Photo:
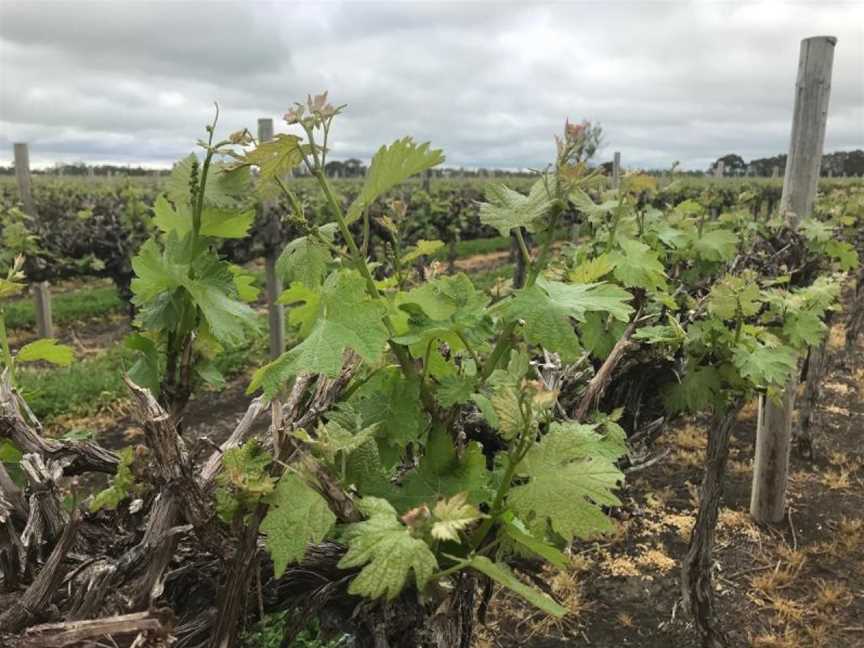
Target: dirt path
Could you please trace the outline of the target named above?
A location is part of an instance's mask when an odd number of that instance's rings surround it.
[[[491,270],[508,262],[510,255],[510,251],[500,251],[483,254],[480,254],[462,258],[456,259],[454,263],[457,270],[468,273],[473,273]]]
[[[832,368],[824,380],[824,397],[816,413],[815,429],[817,454],[814,464],[792,456],[789,518],[775,528],[759,527],[749,517],[749,498],[756,419],[755,403],[743,410],[734,434],[727,483],[720,516],[715,555],[716,604],[732,646],[763,648],[848,648],[864,646],[864,388],[864,343],[848,361],[848,368],[841,367],[843,332],[840,324],[831,332]],[[555,576],[551,571],[548,580],[574,613],[572,619],[560,624],[546,619],[518,601],[498,596],[476,648],[523,646],[534,648],[589,646],[596,648],[680,648],[700,645],[686,617],[678,607],[678,561],[685,552],[696,511],[698,486],[701,480],[706,431],[700,423],[683,423],[664,435],[657,450],[670,449],[669,459],[638,474],[625,488],[618,535],[603,542],[578,546],[572,574]]]

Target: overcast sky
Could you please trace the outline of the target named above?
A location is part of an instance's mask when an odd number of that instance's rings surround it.
[[[0,0],[0,163],[10,163],[12,141],[29,141],[34,165],[76,160],[167,165],[192,149],[218,100],[224,133],[245,126],[254,131],[257,117],[274,116],[277,130],[286,129],[280,115],[306,93],[329,89],[333,102],[350,104],[336,127],[333,158],[368,158],[377,146],[407,134],[445,149],[448,166],[540,167],[552,155],[552,138],[566,119],[600,121],[606,134],[601,160],[620,149],[626,166],[665,167],[678,159],[686,168],[704,168],[717,156],[734,151],[749,159],[787,151],[800,39],[825,34],[837,36],[826,151],[864,147],[864,0],[837,2],[618,2],[303,2],[61,2]]]

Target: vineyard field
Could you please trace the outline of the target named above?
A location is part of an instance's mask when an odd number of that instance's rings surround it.
[[[334,133],[351,115],[325,92],[291,104],[276,135],[271,119],[228,134],[219,104],[191,151],[161,177],[69,178],[30,173],[27,144],[14,144],[16,178],[0,182],[0,647],[175,648],[477,648],[638,647],[767,648],[864,646],[864,179],[820,178],[834,38],[803,40],[785,178],[724,177],[721,157],[716,178],[674,171],[656,176],[595,161],[602,128],[566,120],[537,171],[455,179],[442,149],[406,136],[379,147],[358,178],[331,177],[360,161],[333,163]]]

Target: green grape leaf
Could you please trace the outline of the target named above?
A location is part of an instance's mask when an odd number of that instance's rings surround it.
[[[212,387],[219,388],[224,388],[226,381],[224,376],[219,370],[215,363],[208,361],[204,361],[197,363],[194,367],[195,373],[203,382]]]
[[[284,178],[297,166],[303,162],[303,157],[300,145],[301,139],[295,135],[280,133],[274,135],[273,139],[261,143],[254,149],[245,153],[239,164],[259,167],[258,190],[264,197],[271,197],[280,191],[278,181]]]
[[[467,492],[470,503],[478,504],[486,500],[488,495],[488,473],[481,445],[475,442],[469,443],[459,455],[447,430],[433,429],[430,433],[424,455],[416,469],[408,473],[400,487],[388,498],[401,513],[424,504],[430,505],[443,497],[451,497],[461,492]]]
[[[466,275],[460,273],[454,276],[441,277],[426,283],[408,292],[397,295],[396,301],[401,315],[408,315],[405,330],[394,341],[411,346],[412,353],[418,356],[425,356],[429,343],[438,340],[445,341],[453,352],[464,351],[466,341],[477,346],[486,344],[486,340],[492,333],[492,322],[485,310],[490,299],[489,295],[477,290]]]
[[[750,317],[758,313],[761,307],[760,294],[760,288],[753,278],[748,276],[726,276],[712,287],[708,300],[708,307],[709,313],[723,320],[736,320],[739,309],[743,317]]]
[[[444,246],[443,241],[437,240],[431,240],[419,239],[414,246],[407,251],[401,258],[401,263],[406,264],[410,263],[423,256],[429,256],[434,254]]]
[[[514,592],[539,609],[549,614],[560,618],[566,615],[568,610],[556,602],[546,594],[525,584],[517,578],[506,564],[494,562],[482,555],[475,555],[468,562],[468,566],[485,575],[504,587]]]
[[[547,525],[569,544],[575,537],[586,539],[611,530],[615,527],[602,510],[602,506],[620,506],[620,501],[612,492],[625,477],[610,457],[623,455],[626,451],[625,442],[617,435],[600,435],[592,426],[553,423],[548,433],[530,449],[517,469],[517,474],[527,482],[511,488],[506,499],[515,514],[525,521],[532,533],[540,537],[545,536]]]
[[[241,446],[229,449],[223,455],[222,470],[216,475],[216,511],[220,518],[230,524],[238,513],[246,514],[264,497],[273,492],[274,482],[267,470],[273,458],[252,438]]]
[[[349,208],[345,218],[348,223],[355,222],[375,200],[410,177],[444,162],[444,156],[441,150],[431,148],[429,142],[418,145],[408,136],[392,143],[389,147],[383,145],[373,157],[361,191]]]
[[[204,206],[213,207],[225,210],[230,210],[248,207],[250,202],[251,179],[248,168],[239,168],[218,163],[211,164],[206,184],[204,195]],[[241,211],[247,212],[248,208]]]
[[[22,452],[8,440],[2,439],[0,442],[0,462],[10,464],[17,464],[23,456]]]
[[[505,536],[519,548],[543,559],[559,569],[565,569],[569,562],[568,557],[558,549],[544,541],[534,537],[521,521],[508,511],[500,517],[501,528]]]
[[[253,209],[226,209],[207,206],[202,211],[200,235],[216,238],[237,239],[246,237],[256,215]],[[176,232],[181,238],[193,230],[192,209],[186,204],[175,208],[163,194],[156,199],[153,208],[154,213],[153,222],[160,230],[166,233]]]
[[[347,485],[353,485],[359,494],[364,497],[370,496],[391,498],[395,488],[390,481],[390,473],[384,468],[377,442],[373,439],[369,439],[350,452],[346,460],[344,480]]]
[[[692,242],[692,238],[683,230],[665,221],[661,221],[652,226],[652,230],[660,241],[670,248],[679,249],[684,248]]]
[[[794,298],[797,308],[811,310],[821,315],[827,310],[835,306],[840,296],[842,285],[840,279],[836,276],[821,276],[808,286],[797,289],[794,293]]]
[[[732,259],[735,255],[737,249],[738,239],[733,232],[723,229],[716,229],[709,231],[704,231],[701,237],[696,237],[692,242],[693,249],[700,258],[706,261],[713,262],[727,261]]]
[[[608,254],[603,254],[593,259],[582,262],[568,274],[568,278],[571,283],[582,284],[587,284],[595,282],[610,273],[614,268]]]
[[[523,321],[522,335],[528,343],[536,344],[550,351],[558,353],[566,363],[578,358],[581,351],[581,346],[570,319],[574,309],[556,303],[538,282],[531,287],[519,290],[513,299],[503,305],[502,314],[506,321]],[[578,313],[584,316],[583,311]]]
[[[139,352],[139,357],[130,369],[128,375],[131,380],[141,387],[147,388],[155,396],[159,394],[161,381],[160,360],[160,352],[152,339],[140,334],[131,334],[124,339],[124,347]]]
[[[633,308],[627,302],[632,299],[632,295],[621,287],[605,282],[590,284],[569,284],[540,278],[536,283],[543,288],[554,302],[568,309],[573,317],[579,321],[584,321],[584,314],[588,312],[606,312],[618,321],[627,322],[633,312]]]
[[[758,343],[754,346],[739,346],[735,348],[733,355],[733,362],[742,377],[750,381],[754,386],[763,388],[771,386],[782,387],[797,370],[797,355],[793,349],[786,347],[771,347]]]
[[[392,600],[404,589],[412,572],[417,589],[421,591],[437,569],[438,565],[435,556],[423,540],[413,537],[409,529],[400,522],[393,507],[385,500],[368,497],[358,500],[357,507],[369,519],[348,526],[343,537],[349,548],[337,566],[342,569],[363,567],[349,586],[348,593],[375,599],[383,597]]]
[[[609,259],[615,266],[613,274],[624,286],[634,288],[642,288],[647,290],[666,288],[666,274],[662,263],[659,259],[657,253],[644,243],[631,239],[619,240],[618,244],[621,249],[610,253]]]
[[[482,394],[476,393],[471,396],[471,401],[477,406],[487,423],[493,428],[497,429],[499,424],[495,411],[489,398]]]
[[[672,413],[684,412],[697,413],[718,405],[722,400],[722,382],[720,374],[715,367],[707,366],[693,368],[684,375],[680,382],[671,384],[664,389],[663,396],[665,407]]]
[[[459,374],[449,376],[445,376],[440,379],[434,394],[436,399],[441,406],[446,408],[459,404],[464,404],[470,402],[471,398],[477,387],[478,383],[476,377]]]
[[[131,469],[134,459],[134,451],[132,447],[126,447],[118,452],[119,460],[115,475],[111,478],[109,487],[95,494],[90,503],[90,511],[95,512],[102,509],[114,510],[118,505],[132,493],[135,482],[133,473]]]
[[[634,332],[633,339],[648,344],[661,344],[674,345],[682,343],[686,337],[686,333],[676,321],[674,325],[670,324],[658,325],[641,327]]]
[[[181,239],[173,232],[167,237],[164,252],[152,238],[142,246],[138,255],[131,261],[137,276],[132,280],[133,302],[139,307],[138,322],[146,328],[174,327],[178,319],[188,315],[189,301],[200,307],[210,331],[220,342],[231,344],[242,342],[246,330],[256,330],[258,326],[257,316],[250,307],[236,299],[237,291],[229,263],[220,260],[214,251],[209,250],[205,238],[193,241],[189,235]]]
[[[848,272],[853,270],[859,267],[859,256],[852,244],[847,241],[840,241],[832,239],[824,244],[825,253],[835,259],[838,264],[841,271]]]
[[[240,300],[244,302],[249,303],[256,301],[261,291],[259,287],[255,285],[257,280],[255,275],[250,273],[240,266],[234,265],[230,265],[229,270],[233,276],[235,289]]]
[[[501,184],[490,184],[486,189],[486,198],[488,202],[481,203],[479,215],[481,222],[485,225],[495,228],[504,236],[508,236],[513,228],[523,227],[530,232],[536,231],[539,220],[547,214],[553,203],[553,199],[549,195],[543,177],[532,185],[528,197]]]
[[[476,289],[468,276],[463,273],[459,273],[453,276],[442,276],[413,289],[401,298],[400,304],[417,304],[430,319],[437,321],[449,320],[465,312],[481,310],[489,303],[491,297]]]
[[[350,429],[335,419],[331,419],[325,424],[320,422],[315,438],[311,437],[302,429],[296,431],[295,434],[317,449],[330,465],[335,467],[337,455],[342,452],[346,457],[369,441],[374,439],[379,425],[371,425],[355,431]]]
[[[817,346],[822,340],[827,329],[821,320],[818,314],[812,311],[800,311],[802,312],[788,314],[783,323],[783,333],[795,349],[802,349],[807,346]]]
[[[398,368],[392,367],[379,371],[369,380],[356,390],[350,401],[362,418],[364,425],[377,425],[379,436],[386,444],[403,448],[410,443],[418,441],[424,432],[428,423],[428,417],[420,405],[420,385],[418,381],[406,378]]]
[[[632,307],[627,302],[632,296],[620,287],[610,284],[568,284],[539,278],[533,286],[517,291],[515,297],[501,306],[503,317],[509,321],[520,320],[524,322],[523,335],[529,343],[538,344],[549,350],[560,353],[565,361],[575,360],[582,351],[570,318],[584,322],[588,313],[600,311],[607,312],[616,319],[626,321],[632,311]]]
[[[273,560],[275,578],[280,578],[289,564],[300,561],[304,556],[307,545],[321,542],[331,530],[336,521],[336,516],[331,512],[325,499],[299,476],[293,473],[287,472],[279,481],[274,491],[268,498],[269,509],[261,524],[260,529],[265,536],[267,548]]]
[[[189,155],[175,163],[171,173],[166,183],[166,194],[169,200],[179,206],[191,206],[191,188],[192,170],[194,166],[199,164],[196,154],[189,154]]]
[[[706,208],[696,200],[688,199],[676,205],[673,211],[677,215],[685,217],[693,217],[702,215],[706,212]]]
[[[582,189],[576,189],[570,193],[569,198],[578,211],[586,215],[591,223],[598,224],[602,223],[608,215],[610,215],[618,209],[620,202],[617,200],[609,200],[599,204],[595,203]]]
[[[9,280],[5,278],[0,278],[0,299],[2,299],[17,295],[26,287],[24,284]]]
[[[15,357],[16,361],[25,362],[45,361],[58,366],[69,366],[72,362],[74,357],[74,353],[72,348],[66,345],[58,344],[56,340],[49,338],[44,338],[27,344],[20,348]]]
[[[581,324],[579,328],[582,341],[585,347],[595,358],[605,359],[609,354],[627,327],[626,323],[617,320],[607,323],[605,318],[601,313],[591,312],[586,314],[585,322]]]
[[[247,204],[250,181],[248,168],[231,168],[217,164],[212,164],[209,170],[204,193],[204,205],[224,209],[234,209]],[[201,167],[194,153],[190,155],[176,163],[165,185],[167,198],[181,211],[192,206],[191,183],[193,166],[198,164],[199,182]]]
[[[337,227],[335,223],[329,223],[318,228],[320,239],[310,235],[295,239],[288,244],[278,258],[276,269],[280,276],[288,283],[298,281],[310,288],[316,288],[320,286],[329,264],[332,260],[332,254],[328,244],[332,245]]]
[[[201,311],[213,336],[222,343],[235,344],[242,342],[246,331],[254,331],[258,329],[258,320],[254,310],[246,304],[236,299],[237,293],[233,274],[228,263],[220,260],[212,253],[198,257],[195,266],[195,279],[188,277],[184,278],[183,285]]]
[[[203,210],[200,232],[202,236],[227,239],[241,239],[246,237],[255,218],[255,213],[254,209],[238,210],[230,210],[208,207]]]
[[[488,399],[495,414],[496,428],[502,438],[509,441],[515,438],[530,422],[525,421],[520,404],[519,392],[516,386],[512,384],[499,384]]]
[[[262,387],[267,397],[272,397],[284,382],[301,372],[320,373],[335,377],[341,369],[345,349],[352,349],[368,362],[375,363],[383,354],[388,334],[383,322],[387,307],[366,295],[364,280],[356,271],[342,270],[330,274],[322,287],[314,324],[309,327],[309,332],[303,341],[272,362],[256,371],[248,389],[250,393]]]
[[[442,499],[437,503],[432,511],[433,517],[433,523],[430,532],[433,538],[444,541],[460,542],[459,532],[464,530],[471,524],[482,517],[478,509],[468,502],[468,495],[465,491],[447,499]]]
[[[291,325],[298,327],[300,336],[304,338],[308,336],[315,324],[319,310],[321,294],[320,292],[300,282],[294,282],[277,298],[277,303],[293,306],[288,310],[288,320]]]
[[[830,224],[822,222],[812,217],[803,220],[799,225],[799,230],[807,240],[819,243],[825,243],[833,238],[833,228]]]
[[[135,276],[132,280],[131,287],[134,294],[133,303],[142,308],[161,294],[167,293],[180,286],[189,268],[181,265],[168,262],[163,258],[163,253],[154,239],[149,239],[141,246],[138,253],[131,261]]]

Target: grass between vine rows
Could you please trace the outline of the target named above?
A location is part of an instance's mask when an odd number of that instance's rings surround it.
[[[125,307],[114,286],[97,284],[93,285],[86,285],[67,292],[60,292],[52,295],[52,318],[55,324],[62,324],[122,312]],[[6,322],[9,329],[30,328],[36,325],[35,306],[32,297],[27,296],[13,301],[6,306]]]
[[[22,367],[19,378],[21,389],[35,415],[49,428],[56,426],[58,434],[93,426],[89,419],[124,402],[128,391],[121,377],[134,361],[133,355],[123,347],[123,338],[128,330],[128,319],[124,316],[125,306],[114,286],[100,279],[66,289],[56,289],[52,297],[53,316],[58,338],[76,348],[76,361],[69,367]],[[457,269],[468,272],[478,288],[496,295],[502,291],[513,272],[513,263],[506,263],[506,255],[495,254],[509,250],[509,239],[501,237],[460,242],[457,246]],[[265,362],[267,351],[266,316],[262,311],[260,332],[245,345],[230,350],[218,358],[217,367],[227,380],[244,379],[247,371]],[[33,300],[28,296],[9,304],[6,312],[14,347],[30,340],[35,334],[35,313]],[[257,285],[263,285],[263,271],[255,270]]]

